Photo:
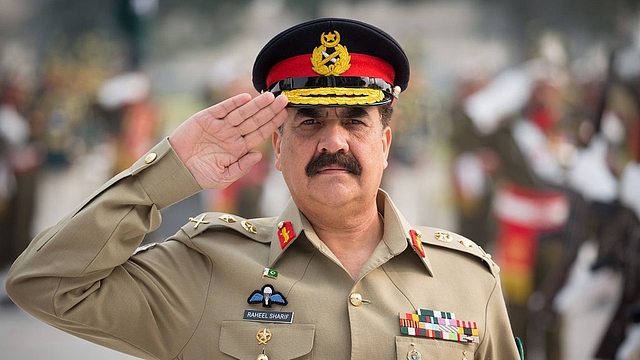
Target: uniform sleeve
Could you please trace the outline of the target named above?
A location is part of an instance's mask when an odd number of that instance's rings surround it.
[[[516,341],[512,331],[500,284],[500,280],[498,276],[496,279],[496,285],[487,303],[486,322],[485,336],[479,348],[478,354],[482,354],[479,360],[500,359],[519,360],[521,358]]]
[[[34,316],[56,327],[93,342],[140,357],[173,358],[193,332],[204,305],[211,268],[207,260],[177,241],[168,241],[132,257],[145,235],[160,225],[160,209],[193,194],[201,189],[165,139],[131,167],[112,179],[58,224],[40,233],[13,265],[8,275],[6,287],[9,295],[17,305]]]

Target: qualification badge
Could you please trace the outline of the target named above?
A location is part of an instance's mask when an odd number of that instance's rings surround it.
[[[262,304],[263,307],[271,307],[273,304],[285,306],[288,303],[285,297],[279,292],[275,291],[273,285],[267,284],[262,287],[262,290],[256,290],[252,292],[247,301],[250,304]]]

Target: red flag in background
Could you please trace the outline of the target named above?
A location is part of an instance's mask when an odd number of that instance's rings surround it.
[[[504,184],[498,190],[493,207],[493,211],[497,219],[496,260],[501,268],[501,279],[505,296],[510,302],[525,305],[534,288],[534,275],[538,245],[538,238],[540,233],[560,229],[566,222],[569,212],[569,203],[565,196],[560,192],[522,187],[514,184]]]

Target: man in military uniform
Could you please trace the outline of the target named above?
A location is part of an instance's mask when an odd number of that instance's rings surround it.
[[[143,358],[166,359],[519,359],[518,349],[511,330],[499,282],[499,268],[484,251],[468,239],[446,231],[409,224],[379,186],[389,151],[391,104],[409,82],[409,64],[403,49],[388,34],[370,25],[347,19],[318,19],[295,26],[274,37],[257,56],[253,73],[254,87],[264,93],[254,98],[243,93],[195,114],[127,170],[112,179],[59,224],[39,234],[12,267],[7,280],[7,291],[19,306],[51,325],[96,343]],[[253,149],[272,134],[276,168],[282,172],[293,199],[278,218],[247,219],[223,213],[204,213],[193,217],[168,241],[135,251],[145,235],[160,224],[159,210],[203,189],[222,189],[244,175],[262,156]]]

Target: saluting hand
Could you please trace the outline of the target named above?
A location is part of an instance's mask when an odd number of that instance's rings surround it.
[[[179,157],[203,189],[222,189],[243,176],[262,158],[262,154],[255,149],[277,129],[285,120],[287,116],[286,106],[288,101],[286,97],[282,95],[275,98],[273,94],[267,92],[252,99],[251,95],[245,93],[232,97],[195,114],[179,126],[169,137],[169,141]]]

